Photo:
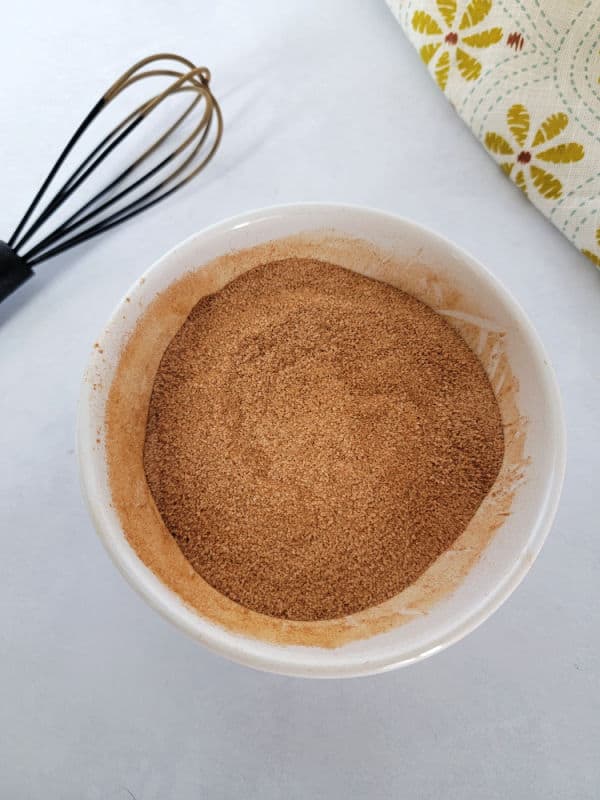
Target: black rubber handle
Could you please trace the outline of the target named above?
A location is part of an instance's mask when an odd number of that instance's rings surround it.
[[[34,273],[30,266],[8,245],[4,242],[0,241],[0,302],[7,297],[26,281],[34,275]]]

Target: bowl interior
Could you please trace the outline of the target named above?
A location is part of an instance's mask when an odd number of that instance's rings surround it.
[[[420,659],[459,639],[489,615],[514,589],[537,555],[555,512],[564,468],[564,431],[556,382],[538,338],[519,307],[483,267],[447,241],[410,222],[378,212],[349,207],[310,204],[264,210],[231,220],[195,235],[162,258],[137,282],[120,304],[94,348],[82,390],[78,435],[83,487],[95,524],[113,559],[129,581],[158,611],[214,650],[251,666],[295,675],[346,676],[376,672]],[[414,585],[381,606],[341,620],[313,623],[294,623],[270,619],[243,609],[212,590],[189,566],[164,528],[144,480],[141,456],[145,418],[153,378],[166,345],[200,297],[218,289],[252,265],[291,255],[322,258],[400,287],[432,306],[457,328],[483,362],[498,399],[505,426],[507,453],[498,481],[464,534]]]

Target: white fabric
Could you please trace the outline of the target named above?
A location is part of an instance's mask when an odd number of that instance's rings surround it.
[[[593,0],[388,0],[389,6],[425,62],[433,77],[469,127],[532,202],[599,267],[600,261],[600,2]]]

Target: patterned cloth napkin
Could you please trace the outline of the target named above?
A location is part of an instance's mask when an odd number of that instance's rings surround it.
[[[428,68],[434,80],[505,173],[528,197],[596,266],[600,265],[600,0],[386,0],[391,9]]]

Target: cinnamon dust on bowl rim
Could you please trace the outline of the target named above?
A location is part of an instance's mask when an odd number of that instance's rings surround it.
[[[460,536],[496,480],[505,451],[500,409],[480,361],[456,331],[434,310],[398,289],[323,261],[293,258],[260,265],[198,302],[167,348],[160,363],[150,399],[144,450],[145,475],[160,515],[188,562],[210,585],[234,601],[259,613],[294,620],[322,620],[346,616],[386,601],[406,588]]]

